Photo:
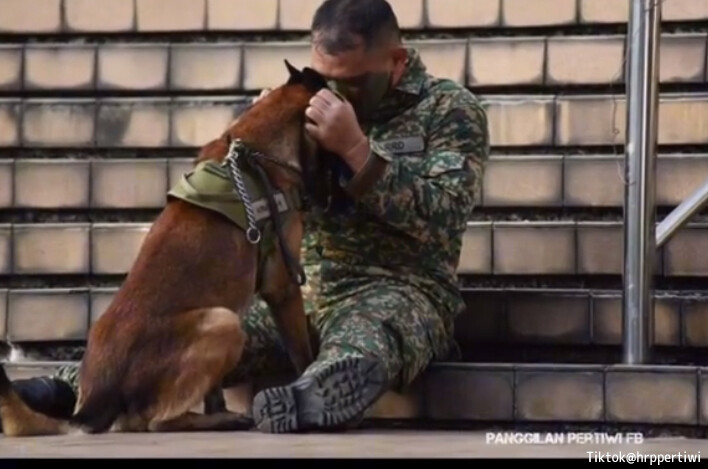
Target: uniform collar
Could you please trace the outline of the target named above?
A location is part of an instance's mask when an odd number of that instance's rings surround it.
[[[429,76],[427,73],[426,68],[417,50],[409,47],[407,50],[407,58],[404,72],[398,84],[391,90],[386,95],[372,116],[367,121],[371,123],[389,120],[399,114],[406,109],[418,102],[428,82]]]
[[[418,95],[420,94],[426,82],[427,78],[426,68],[417,50],[409,47],[407,49],[407,58],[404,73],[394,90],[397,91],[409,94]]]

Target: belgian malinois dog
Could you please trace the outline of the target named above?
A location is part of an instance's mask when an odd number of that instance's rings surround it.
[[[73,415],[66,420],[53,418],[30,409],[13,389],[4,369],[0,365],[0,415],[6,436],[30,436],[74,433],[242,430],[250,428],[250,420],[225,410],[202,414],[190,412],[239,364],[246,339],[240,320],[258,293],[270,308],[296,371],[301,374],[314,358],[314,346],[308,330],[300,286],[302,270],[298,271],[306,208],[324,200],[317,146],[304,133],[305,111],[313,94],[327,86],[325,80],[312,69],[297,70],[286,61],[291,78],[248,109],[218,138],[203,146],[194,164],[205,187],[227,189],[199,195],[197,175],[174,191],[146,236],[135,261],[111,304],[90,330],[80,370],[78,397]],[[232,220],[218,209],[231,210]],[[193,203],[186,196],[194,188]]]

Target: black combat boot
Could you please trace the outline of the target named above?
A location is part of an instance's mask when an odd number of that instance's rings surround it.
[[[271,433],[285,433],[311,430],[318,431],[339,431],[361,421],[366,411],[386,390],[386,371],[381,363],[376,360],[368,358],[348,357],[327,366],[311,375],[305,375],[289,385],[266,389],[257,394],[253,401],[253,417],[257,428],[261,431]]]
[[[55,418],[68,418],[73,414],[76,398],[73,390],[70,385],[63,381],[52,377],[37,377],[33,378],[13,381],[12,385],[15,391],[29,407],[36,411]]]
[[[37,412],[47,415],[54,418],[68,418],[73,414],[76,398],[72,388],[65,382],[55,378],[49,377],[36,377],[34,378],[18,380],[12,382],[12,386],[15,391],[25,403],[29,407]],[[0,419],[0,431],[2,431],[2,422]]]

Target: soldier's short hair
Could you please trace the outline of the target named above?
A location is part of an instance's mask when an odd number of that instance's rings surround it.
[[[385,0],[325,0],[315,12],[311,28],[314,39],[327,53],[334,54],[351,50],[355,48],[363,41],[364,48],[368,51],[393,39],[400,41],[401,35],[397,18],[390,4]]]

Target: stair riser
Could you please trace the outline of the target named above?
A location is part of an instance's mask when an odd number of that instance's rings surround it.
[[[464,276],[525,276],[532,278],[539,276],[620,276],[623,268],[623,230],[621,224],[599,222],[471,222],[466,230],[457,272]],[[68,223],[0,224],[0,275],[28,276],[33,275],[124,275],[130,268],[152,223]],[[708,277],[708,257],[694,254],[708,250],[707,224],[695,223],[687,226],[657,252],[655,273],[666,278]],[[38,248],[49,243],[56,247],[52,250],[42,250]]]
[[[104,150],[99,156],[79,160],[70,154],[63,158],[47,159],[28,158],[0,159],[0,207],[21,210],[57,210],[56,216],[61,218],[63,210],[91,211],[110,210],[160,210],[164,205],[166,193],[192,165],[192,158],[125,158]],[[530,212],[541,209],[554,214],[562,210],[578,210],[620,209],[624,202],[623,185],[619,175],[624,170],[622,156],[600,155],[590,156],[570,155],[508,156],[492,155],[487,165],[478,208],[486,210],[523,210]],[[660,154],[657,163],[657,205],[667,210],[679,204],[708,179],[708,154]],[[616,233],[609,229],[607,233],[610,243],[615,241]],[[587,244],[593,241],[585,239],[595,233],[586,233],[581,242]],[[132,190],[126,191],[125,182],[129,177]],[[620,220],[621,214],[616,212],[615,219]]]
[[[281,31],[305,32],[309,30],[312,16],[321,0],[263,0],[254,4],[248,0],[103,0],[99,7],[95,2],[78,0],[4,0],[4,9],[0,9],[0,33],[13,35],[28,34],[95,33],[150,33],[171,32],[178,33],[255,31],[265,33]],[[471,4],[463,0],[390,0],[403,30],[415,30],[461,28],[504,28],[513,32],[515,28],[542,27],[564,27],[578,25],[622,24],[628,22],[629,0],[536,0],[531,4],[524,0],[476,0]],[[704,0],[665,0],[662,4],[664,21],[668,22],[705,20],[708,16],[708,3]]]
[[[619,424],[634,424],[700,426],[708,424],[708,368],[689,367],[570,365],[514,365],[510,364],[462,365],[440,363],[433,366],[408,391],[387,393],[368,414],[372,418],[444,421],[453,422],[485,422]],[[243,386],[231,389],[227,392],[229,409],[248,411],[253,394],[262,388],[285,382],[292,377],[282,377],[256,383],[254,387]],[[52,367],[21,368],[11,364],[8,369],[12,379],[51,374]]]
[[[456,325],[457,335],[460,340],[477,343],[560,344],[595,345],[618,345],[622,343],[622,307],[621,292],[598,292],[554,293],[550,291],[516,292],[512,290],[493,292],[466,292],[465,297],[468,307],[466,313],[459,318]],[[654,303],[654,344],[664,346],[682,346],[703,347],[708,345],[708,298],[673,296],[657,296]]]
[[[476,291],[464,290],[464,296],[468,307],[466,312],[459,316],[456,323],[456,337],[461,343],[475,346],[498,345],[538,345],[555,346],[570,345],[588,347],[618,346],[622,344],[622,312],[621,291],[485,290]],[[18,343],[84,341],[90,327],[109,305],[115,293],[116,288],[100,289],[69,289],[0,290],[0,338],[6,337]],[[708,348],[708,297],[689,294],[658,292],[654,302],[654,344],[662,347]]]
[[[177,93],[250,91],[276,85],[287,77],[281,59],[286,58],[297,66],[307,65],[311,44],[302,40],[283,42],[247,42],[221,41],[210,43],[129,42],[118,40],[100,44],[69,44],[58,42],[40,44],[16,45],[0,48],[0,67],[6,70],[0,79],[0,91],[61,92],[172,92]],[[422,40],[410,39],[405,43],[418,48],[430,72],[474,88],[489,87],[589,85],[608,85],[625,83],[622,68],[625,45],[625,35],[613,35],[490,37]],[[660,83],[705,83],[705,55],[707,39],[704,33],[664,33],[661,38]]]
[[[69,99],[50,100],[34,99],[0,100],[0,117],[4,125],[0,138],[0,147],[97,148],[177,148],[201,146],[213,138],[215,129],[224,129],[246,104],[246,97],[217,98]],[[490,144],[496,148],[546,147],[561,150],[578,147],[615,146],[623,144],[626,113],[624,95],[561,96],[481,95],[489,118]],[[708,145],[703,123],[708,119],[708,96],[703,93],[662,93],[660,99],[658,141],[659,145]]]

